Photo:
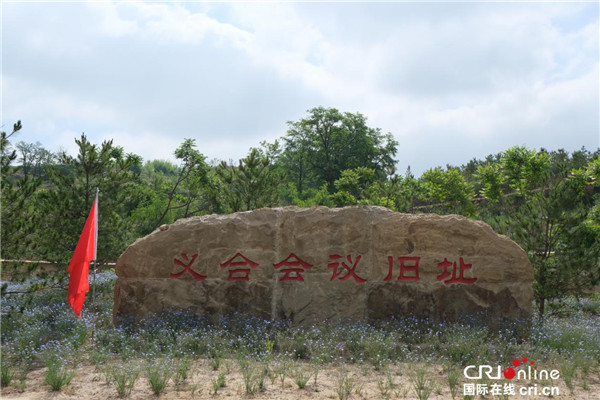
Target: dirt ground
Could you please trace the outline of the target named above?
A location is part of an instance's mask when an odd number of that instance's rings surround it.
[[[251,395],[247,394],[242,376],[236,362],[227,359],[218,371],[213,371],[206,360],[194,364],[186,381],[176,387],[171,381],[160,399],[279,399],[283,400],[300,399],[339,399],[338,385],[341,368],[328,366],[319,372],[317,385],[312,377],[304,389],[299,389],[290,373],[285,379],[283,385],[278,377],[273,380],[266,378],[266,390]],[[20,391],[15,381],[1,392],[1,399],[88,399],[92,400],[118,399],[117,392],[113,384],[108,384],[102,372],[90,365],[79,366],[72,381],[60,392],[51,392],[49,387],[44,381],[44,369],[32,371],[27,376],[25,391]],[[409,380],[409,375],[415,367],[409,364],[394,365],[391,369],[394,385],[388,393],[382,393],[380,381],[384,382],[387,376],[381,371],[376,371],[364,366],[350,366],[346,369],[353,383],[349,399],[418,399]],[[577,378],[573,394],[562,380],[530,383],[530,395],[518,395],[519,389],[526,384],[515,382],[517,395],[495,396],[476,396],[476,398],[499,399],[547,399],[551,398],[589,400],[600,399],[600,380],[597,371],[588,376],[587,389],[582,388],[581,381]],[[427,377],[434,380],[435,384],[429,399],[452,399],[447,379],[441,366],[431,366]],[[142,372],[129,398],[134,399],[156,399],[146,377]],[[535,384],[539,390],[547,386],[559,387],[559,396],[551,396],[533,395]],[[226,372],[226,386],[218,390],[218,394],[213,394],[213,381],[220,372]],[[463,384],[465,380],[461,378],[456,399],[463,399]]]

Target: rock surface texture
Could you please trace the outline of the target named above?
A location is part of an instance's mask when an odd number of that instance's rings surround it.
[[[471,315],[482,315],[490,322],[506,319],[517,320],[531,315],[533,272],[526,253],[513,241],[496,233],[485,223],[454,215],[402,214],[378,207],[310,208],[285,207],[273,209],[263,209],[226,215],[211,215],[180,220],[162,227],[131,245],[119,258],[116,269],[115,301],[113,313],[115,323],[127,316],[141,318],[176,309],[186,309],[198,314],[217,316],[240,312],[272,319],[287,319],[298,326],[326,321],[367,320],[412,316],[452,321]]]

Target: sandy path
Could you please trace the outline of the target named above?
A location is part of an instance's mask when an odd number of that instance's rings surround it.
[[[226,361],[219,371],[226,372],[226,386],[222,388],[214,395],[211,381],[218,375],[204,360],[193,364],[189,379],[178,387],[170,382],[164,394],[160,395],[160,399],[239,399],[243,398],[262,399],[339,399],[337,390],[341,368],[328,367],[319,372],[317,385],[312,378],[304,389],[299,389],[290,375],[285,378],[283,387],[278,377],[273,381],[266,379],[266,390],[253,395],[246,394],[243,379],[237,363],[233,361]],[[2,399],[88,399],[93,400],[118,399],[117,391],[112,384],[107,384],[102,373],[93,366],[86,365],[78,367],[74,380],[60,392],[51,392],[49,386],[44,383],[44,369],[30,372],[27,378],[25,391],[20,392],[14,382],[8,387],[3,389],[1,395]],[[563,381],[545,382],[537,382],[538,389],[547,385],[558,387],[561,395],[552,397],[530,395],[488,396],[477,398],[500,399],[546,399],[550,398],[592,400],[600,399],[600,382],[596,371],[588,379],[588,390],[581,388],[581,381],[577,379],[574,393],[570,394]],[[385,373],[365,367],[351,366],[347,369],[353,383],[350,399],[385,399],[378,382],[385,379]],[[394,399],[417,399],[408,378],[409,371],[415,366],[405,364],[392,366],[394,386],[387,398]],[[445,375],[440,366],[435,366],[427,376],[435,382],[435,388],[428,399],[452,399]],[[133,390],[130,399],[156,399],[146,378],[142,373]],[[463,398],[463,379],[458,390],[457,400]],[[516,383],[517,390],[523,385]]]

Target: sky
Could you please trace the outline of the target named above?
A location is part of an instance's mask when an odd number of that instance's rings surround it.
[[[238,160],[263,141],[271,142],[285,135],[290,122],[306,117],[309,109],[321,106],[365,115],[368,125],[392,133],[398,143],[398,171],[402,173],[409,165],[416,176],[432,167],[462,164],[518,145],[536,149],[576,151],[583,146],[592,151],[600,146],[599,2],[188,2],[112,1],[31,2],[2,0],[1,117],[2,130],[8,131],[20,119],[24,129],[12,141],[39,142],[49,150],[76,153],[75,139],[84,132],[93,143],[109,140],[146,160],[161,159],[176,161],[173,153],[185,138],[193,138],[208,160]]]

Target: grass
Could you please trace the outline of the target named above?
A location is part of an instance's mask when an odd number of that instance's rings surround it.
[[[265,389],[265,384],[268,373],[268,368],[263,364],[257,363],[245,358],[240,358],[238,361],[242,375],[246,392],[248,394],[254,394]]]
[[[382,399],[389,399],[393,395],[395,386],[396,386],[392,372],[388,364],[383,370],[383,375],[379,373],[377,382],[379,391]]]
[[[290,370],[290,366],[288,360],[278,360],[272,365],[272,370],[273,382],[277,377],[280,381],[282,389],[285,384],[285,380]]]
[[[574,387],[574,383],[573,381],[575,377],[576,371],[576,366],[573,362],[566,361],[561,363],[560,372],[563,379],[570,392],[573,393]]]
[[[315,360],[312,362],[312,366],[314,381],[314,389],[315,391],[319,391],[318,386],[318,380],[319,372],[320,372],[322,368],[322,364],[319,360]]]
[[[382,400],[383,399],[389,399],[393,393],[393,387],[385,377],[386,376],[378,376],[378,388],[380,392]]]
[[[345,367],[341,367],[337,380],[336,391],[339,400],[345,400],[349,398],[353,391],[355,387],[355,381],[350,375]]]
[[[213,370],[214,371],[218,371],[221,365],[222,361],[222,350],[217,346],[212,345],[207,347],[208,353],[210,357],[210,364]]]
[[[460,370],[454,366],[451,365],[446,367],[447,380],[449,386],[452,399],[455,399],[458,393],[459,385],[459,381],[461,374]]]
[[[131,393],[136,382],[141,374],[138,366],[128,365],[116,364],[118,365],[111,365],[108,369],[107,374],[111,383],[113,383],[117,391],[119,398],[128,397]]]
[[[188,377],[191,367],[191,361],[188,357],[184,357],[176,360],[173,366],[174,369],[172,378],[175,385],[178,386],[184,382]]]
[[[44,375],[45,382],[49,385],[52,391],[61,391],[64,386],[68,385],[74,376],[74,371],[68,366],[68,362],[57,353],[53,353],[45,357],[44,363],[47,369]]]
[[[15,376],[16,375],[14,370],[11,365],[3,360],[1,364],[0,365],[0,383],[1,387],[7,387],[11,382]]]
[[[131,365],[146,359],[145,374],[154,392],[163,393],[171,379],[176,388],[183,387],[195,362],[203,359],[216,372],[231,360],[244,359],[246,364],[239,366],[248,385],[247,394],[264,390],[267,375],[273,384],[278,380],[282,388],[291,377],[296,387],[303,388],[313,379],[315,392],[320,370],[333,367],[339,371],[337,397],[348,398],[358,387],[342,365],[355,365],[378,372],[378,388],[382,398],[401,397],[403,391],[411,390],[420,399],[442,388],[429,387],[426,372],[420,376],[413,370],[411,387],[396,388],[389,367],[400,364],[419,365],[444,365],[452,398],[461,398],[459,381],[465,365],[509,365],[513,358],[527,356],[540,365],[554,365],[561,370],[561,378],[568,387],[585,386],[597,376],[600,360],[600,297],[571,303],[554,316],[550,315],[542,326],[535,318],[521,323],[532,327],[526,341],[516,328],[518,321],[494,332],[476,319],[464,319],[460,323],[446,324],[424,319],[407,318],[359,324],[325,324],[309,327],[291,327],[284,323],[237,315],[214,320],[176,310],[147,320],[126,322],[117,326],[112,326],[114,272],[97,274],[96,303],[87,302],[81,319],[75,318],[66,301],[66,292],[57,288],[24,295],[2,296],[1,334],[1,386],[17,385],[16,372],[47,368],[49,390],[61,390],[73,377],[73,366],[82,361],[94,365],[100,370],[118,374],[118,365]],[[126,397],[128,388],[139,378],[122,373],[107,379]],[[214,380],[213,391],[217,392],[225,382],[225,373],[221,372]],[[14,290],[26,291],[28,282]],[[87,359],[79,360],[75,354],[86,354]]]
[[[431,375],[430,371],[425,366],[419,365],[409,376],[409,380],[415,394],[419,400],[427,400],[431,394],[434,389],[434,382],[429,378]]]
[[[309,366],[299,363],[297,363],[293,370],[293,377],[295,382],[299,389],[304,389],[306,385],[312,376],[314,371],[309,368]]]
[[[221,372],[217,377],[212,379],[211,381],[213,389],[213,394],[217,394],[218,390],[226,386],[226,374],[225,372]]]
[[[172,364],[167,361],[163,359],[159,359],[148,363],[146,366],[146,375],[147,377],[153,392],[155,395],[159,395],[164,392],[173,374],[173,369]]]

